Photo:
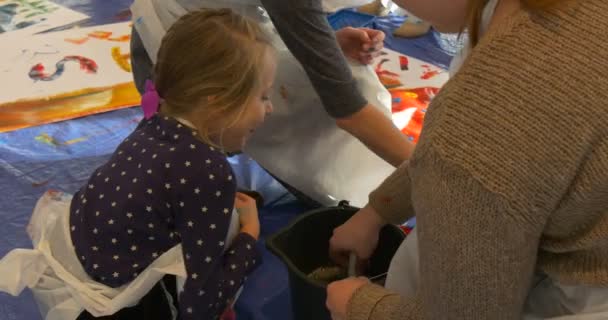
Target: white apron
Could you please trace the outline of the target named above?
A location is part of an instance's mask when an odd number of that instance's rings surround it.
[[[0,274],[9,274],[14,276],[0,278],[0,290],[15,296],[19,295],[26,287],[30,288],[39,307],[43,320],[72,320],[77,318],[85,309],[96,317],[113,314],[126,307],[134,306],[166,275],[174,275],[184,280],[186,276],[181,246],[177,245],[159,257],[135,279],[130,283],[118,288],[112,288],[92,280],[86,273],[77,258],[71,241],[69,227],[69,212],[71,197],[60,192],[47,192],[38,202],[28,226],[28,233],[31,237],[34,249],[15,249],[8,253],[0,262]],[[237,216],[234,211],[227,238],[232,240],[239,228]]]
[[[200,0],[200,7],[229,7],[260,22],[261,26],[268,32],[278,53],[278,63],[276,81],[271,96],[274,112],[256,132],[244,150],[263,167],[283,181],[324,205],[334,205],[340,200],[346,199],[356,206],[364,206],[367,202],[368,194],[395,169],[373,153],[357,139],[336,126],[335,122],[325,111],[320,100],[302,67],[289,51],[256,0]],[[158,14],[154,2],[159,0],[136,0],[131,8],[135,26],[148,53],[154,61],[161,39],[167,29],[179,15],[187,11],[174,0],[161,0],[174,13],[172,22],[168,17],[166,12]],[[351,69],[360,89],[369,102],[381,109],[384,114],[390,118],[391,96],[378,79],[372,68],[352,63]]]
[[[580,285],[576,286],[569,286],[560,284],[547,277],[536,275],[525,304],[522,320],[603,320],[608,319],[608,288],[600,288]],[[418,240],[416,227],[415,227],[398,249],[390,265],[385,285],[387,289],[398,293],[405,298],[414,298],[418,287],[419,271]]]

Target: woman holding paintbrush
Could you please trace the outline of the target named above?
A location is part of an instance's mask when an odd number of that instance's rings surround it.
[[[354,251],[361,260],[368,258],[376,245],[380,228],[387,223],[401,223],[416,214],[417,234],[406,239],[392,261],[385,287],[374,285],[364,278],[352,278],[329,285],[327,304],[335,320],[459,319],[492,320],[546,319],[577,320],[608,319],[608,110],[605,105],[608,98],[608,2],[604,0],[410,0],[396,1],[444,32],[459,32],[467,26],[471,42],[460,68],[433,101],[425,118],[425,126],[412,159],[392,174],[369,198],[369,204],[344,225],[336,229],[331,244],[333,256],[345,265],[349,253]]]

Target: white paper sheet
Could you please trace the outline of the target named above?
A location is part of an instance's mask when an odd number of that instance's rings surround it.
[[[111,87],[120,84],[132,82],[132,75],[130,71],[129,49],[129,38],[131,30],[129,22],[89,27],[37,35],[14,41],[10,47],[0,51],[0,81],[5,84],[5,89],[0,91],[0,105],[24,99],[41,99],[59,95],[68,94],[86,89]],[[119,56],[125,65],[121,66],[113,56],[113,51],[115,57]],[[40,76],[36,77],[36,71]]]
[[[6,41],[10,39],[17,39],[62,26],[77,22],[88,18],[89,16],[72,10],[56,4],[48,0],[0,0],[0,41]]]

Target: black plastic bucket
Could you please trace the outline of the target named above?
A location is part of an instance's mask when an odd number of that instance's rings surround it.
[[[329,242],[334,229],[348,220],[358,209],[343,203],[336,207],[320,209],[302,215],[284,229],[269,237],[266,242],[268,249],[277,256],[286,264],[288,269],[292,309],[295,320],[331,320],[330,314],[325,306],[326,294],[326,284],[307,277],[311,272],[320,267],[330,265],[330,259],[328,254]],[[369,267],[365,275],[369,277],[376,277],[387,272],[392,258],[406,235],[396,226],[388,225],[381,230],[377,249],[371,258]]]

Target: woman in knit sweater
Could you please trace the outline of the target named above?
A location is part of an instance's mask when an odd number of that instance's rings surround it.
[[[327,304],[335,320],[383,319],[561,319],[608,319],[608,125],[608,1],[604,0],[408,0],[407,9],[444,32],[458,32],[466,23],[471,33],[472,49],[460,69],[434,100],[425,119],[425,127],[414,155],[369,196],[369,204],[344,225],[336,229],[331,242],[332,254],[339,260],[351,250],[362,259],[368,258],[376,246],[379,228],[386,223],[401,223],[416,214],[417,234],[403,243],[393,260],[385,288],[371,284],[365,278],[349,279],[329,285]]]

